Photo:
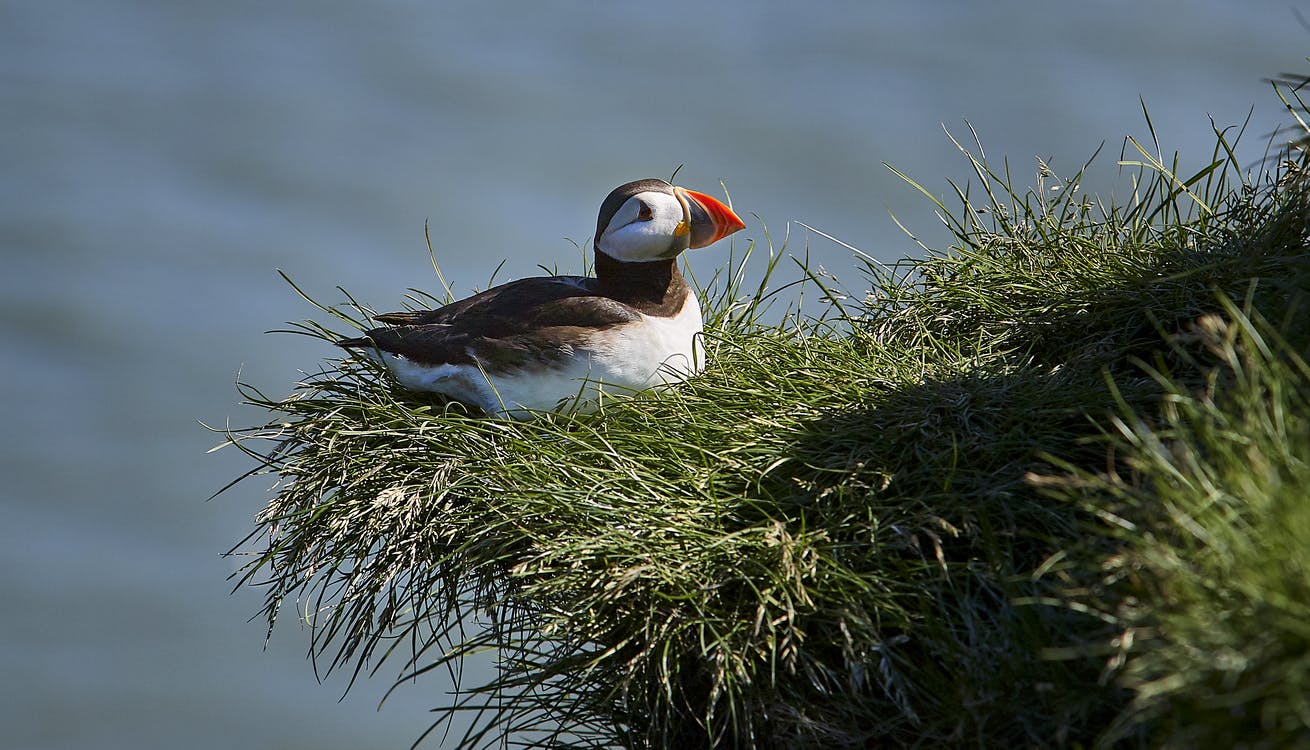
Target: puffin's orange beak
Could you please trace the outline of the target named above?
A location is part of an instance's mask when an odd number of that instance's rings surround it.
[[[690,239],[689,248],[699,248],[707,246],[745,227],[744,222],[727,206],[711,196],[679,187],[674,187],[675,193],[681,198],[688,211]]]

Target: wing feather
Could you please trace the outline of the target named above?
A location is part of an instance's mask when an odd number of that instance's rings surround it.
[[[594,279],[585,277],[529,278],[504,284],[435,310],[388,313],[376,316],[375,320],[393,325],[368,330],[363,336],[336,342],[345,348],[376,348],[426,364],[470,364],[477,362],[497,370],[530,368],[537,364],[548,365],[572,354],[574,344],[584,340],[591,331],[640,320],[641,314],[631,307],[595,292]]]

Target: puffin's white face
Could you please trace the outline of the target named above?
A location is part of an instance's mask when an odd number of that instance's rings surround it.
[[[629,197],[614,214],[596,242],[596,247],[617,260],[639,262],[672,258],[689,247],[690,223],[686,208],[673,193],[645,191]]]

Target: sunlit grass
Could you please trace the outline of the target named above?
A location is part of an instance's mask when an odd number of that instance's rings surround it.
[[[1188,176],[1153,143],[1125,146],[1135,191],[1119,203],[1100,200],[1044,167],[1031,190],[960,143],[976,178],[937,203],[954,239],[950,248],[888,266],[864,259],[869,293],[854,296],[803,267],[794,286],[781,285],[788,240],[750,249],[706,283],[708,371],[662,395],[611,401],[599,414],[512,422],[479,418],[441,400],[404,391],[365,359],[331,360],[282,399],[242,385],[245,399],[271,412],[268,425],[230,435],[278,485],[238,553],[250,555],[241,580],[265,587],[269,625],[289,605],[308,620],[318,666],[405,675],[458,667],[464,654],[492,650],[500,670],[488,685],[462,680],[437,717],[477,712],[466,743],[649,747],[1082,746],[1098,743],[1214,745],[1255,728],[1286,744],[1310,733],[1298,685],[1306,655],[1307,517],[1296,500],[1306,478],[1305,406],[1306,294],[1310,287],[1303,160],[1294,154],[1254,181],[1235,159],[1232,131],[1217,131],[1212,162]],[[332,307],[333,324],[301,323],[296,330],[330,341],[366,323],[362,305]],[[819,314],[800,313],[800,296],[818,297]]]

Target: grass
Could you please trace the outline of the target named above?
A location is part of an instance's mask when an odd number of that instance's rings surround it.
[[[1154,141],[1124,148],[1136,189],[1122,205],[1091,197],[1044,167],[1033,189],[1018,191],[1008,171],[958,143],[977,178],[937,205],[954,238],[949,248],[887,266],[865,258],[869,293],[854,297],[805,267],[797,284],[765,291],[785,271],[770,240],[762,283],[750,285],[753,246],[704,285],[709,371],[667,394],[611,402],[597,415],[508,422],[477,418],[438,398],[405,392],[365,359],[332,360],[281,399],[242,384],[244,398],[270,412],[268,424],[228,436],[278,482],[251,535],[233,550],[249,557],[239,580],[264,587],[269,627],[290,603],[309,621],[316,667],[409,676],[444,668],[459,678],[464,656],[489,650],[498,660],[493,681],[461,686],[440,709],[435,727],[464,712],[474,719],[460,746],[699,747],[1310,746],[1310,709],[1304,696],[1310,641],[1310,509],[1306,504],[1310,263],[1305,159],[1295,150],[1256,179],[1246,176],[1232,149],[1238,134],[1217,130],[1213,159],[1194,175],[1182,175]],[[365,324],[366,308],[351,302],[295,329],[328,341]],[[818,295],[818,315],[769,308],[804,295]],[[1281,89],[1299,112],[1296,89]]]
[[[1310,375],[1304,339],[1297,348],[1260,314],[1225,302],[1223,313],[1203,317],[1174,341],[1200,346],[1213,365],[1197,365],[1212,375],[1203,389],[1190,388],[1168,373],[1146,366],[1165,392],[1161,413],[1150,418],[1126,406],[1108,424],[1104,441],[1122,456],[1119,464],[1129,471],[1094,474],[1067,464],[1065,476],[1036,479],[1053,490],[1051,496],[1076,502],[1105,521],[1099,534],[1115,542],[1116,554],[1098,556],[1103,586],[1078,593],[1077,601],[1099,610],[1120,630],[1112,663],[1121,683],[1132,686],[1133,699],[1104,738],[1114,740],[1145,724],[1161,747],[1305,747],[1310,740],[1310,677],[1310,503]]]

